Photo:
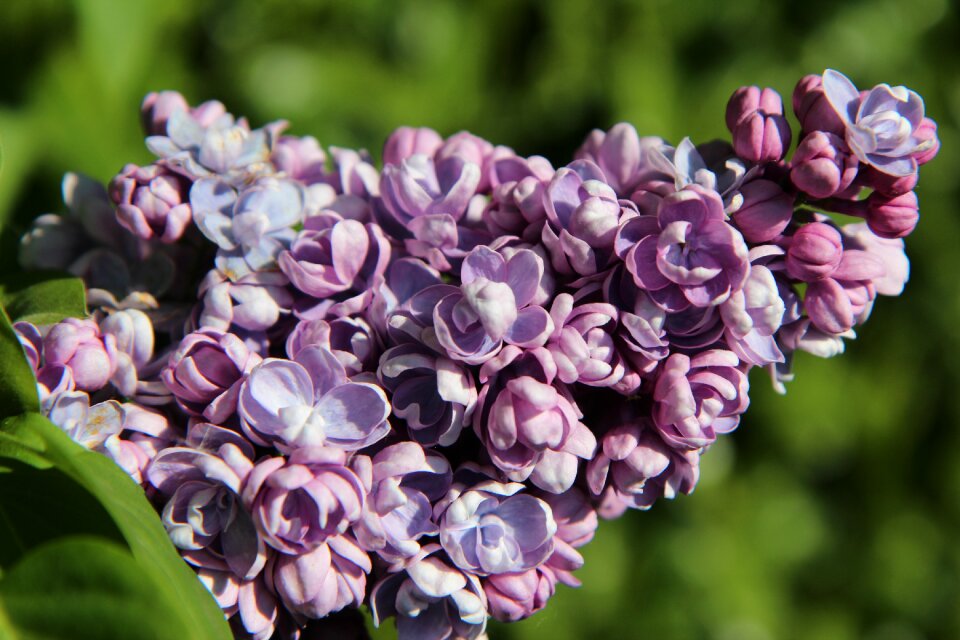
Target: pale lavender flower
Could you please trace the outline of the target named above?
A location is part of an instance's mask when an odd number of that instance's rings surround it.
[[[546,219],[546,211],[544,207],[544,194],[545,186],[553,176],[555,172],[549,161],[539,155],[524,159],[511,153],[494,158],[491,168],[492,198],[483,213],[483,221],[487,228],[495,237],[507,235],[516,235],[529,242],[539,241],[543,224]]]
[[[384,166],[381,176],[380,190],[388,211],[399,222],[409,228],[415,219],[423,216],[448,215],[455,221],[463,216],[470,200],[475,193],[480,181],[480,166],[457,155],[437,160],[422,154],[416,154],[403,159],[399,165],[389,164]]]
[[[426,545],[418,555],[392,568],[392,573],[377,583],[370,596],[369,602],[375,625],[379,627],[387,618],[395,616],[399,640],[418,640],[424,638],[461,638],[465,640],[475,640],[483,636],[487,619],[487,601],[479,579],[474,575],[451,566],[439,552],[439,545]]]
[[[248,637],[252,640],[268,640],[273,636],[281,613],[277,598],[267,583],[264,571],[251,580],[245,580],[235,574],[221,561],[212,556],[208,556],[185,558],[194,568],[199,579],[215,599],[229,621],[232,629],[237,636]]]
[[[491,575],[482,580],[483,586],[491,616],[497,620],[504,622],[514,622],[528,617],[534,613],[543,609],[554,593],[556,581],[550,573],[535,569],[530,569],[522,572],[498,574]]]
[[[690,356],[678,353],[671,355],[660,368],[653,395],[653,416],[655,424],[667,443],[678,448],[696,449],[712,443],[717,435],[729,432],[738,426],[740,416],[749,405],[747,376],[740,367],[739,359],[734,353],[720,349],[713,349]]]
[[[271,328],[277,323],[283,313],[289,313],[294,303],[294,298],[287,287],[288,281],[285,275],[276,271],[254,272],[235,279],[228,277],[236,274],[215,269],[210,271],[200,284],[199,291],[202,301],[200,314],[196,324],[201,328],[210,328],[225,332],[231,330],[233,325],[249,331],[263,331]]]
[[[286,342],[286,350],[288,357],[293,358],[303,349],[310,346],[321,346],[331,351],[343,365],[348,375],[352,376],[362,372],[374,370],[381,352],[381,343],[375,331],[362,317],[339,317],[328,320],[300,320],[288,336]]]
[[[318,547],[330,538],[345,533],[349,525],[361,519],[368,489],[347,465],[347,453],[340,449],[318,446],[306,446],[293,451],[288,458],[276,457],[261,459],[250,472],[242,490],[243,503],[249,510],[258,529],[268,544],[283,553],[294,555],[304,554]]]
[[[298,137],[292,136],[280,136],[272,150],[271,160],[278,170],[287,176],[308,185],[323,181],[327,178],[326,164],[327,156],[315,138],[311,136]]]
[[[154,329],[150,318],[142,311],[132,308],[112,312],[101,320],[99,325],[102,335],[112,335],[116,344],[117,369],[113,377],[113,382],[121,394],[129,397],[135,394],[140,371],[144,370],[153,357],[154,343]]]
[[[877,85],[863,96],[845,75],[828,68],[823,75],[823,89],[827,99],[845,124],[845,141],[859,160],[893,176],[904,176],[914,173],[918,165],[915,155],[926,151],[934,145],[929,138],[921,140],[916,134],[924,119],[924,102],[919,95],[903,86],[891,87],[886,84]]]
[[[906,283],[909,279],[910,267],[909,260],[904,251],[904,242],[901,238],[889,239],[876,236],[864,223],[847,224],[841,228],[844,244],[848,249],[864,251],[880,260],[884,268],[883,276],[872,280],[878,294],[888,296],[897,296],[902,293]]]
[[[343,364],[328,350],[315,345],[301,350],[294,360],[268,358],[253,368],[241,386],[238,402],[238,411],[244,431],[255,443],[263,445],[270,443],[289,448],[321,445],[326,444],[349,450],[360,449],[385,437],[391,429],[387,419],[391,409],[383,390],[374,384],[348,381]]]
[[[451,357],[472,364],[479,364],[494,356],[505,342],[527,348],[543,345],[554,328],[547,310],[531,303],[539,288],[544,271],[542,259],[531,250],[518,250],[509,260],[487,247],[478,247],[467,256],[461,269],[461,285],[459,289],[448,287],[450,293],[440,300],[433,314],[437,339]]]
[[[614,339],[618,318],[617,308],[607,303],[594,303],[578,304],[570,294],[562,293],[555,298],[550,312],[555,327],[547,346],[557,366],[557,376],[563,382],[569,384],[576,382],[598,387],[615,386],[625,376],[625,367],[614,343]]]
[[[754,263],[743,289],[733,295],[720,306],[720,314],[725,326],[725,338],[728,346],[742,361],[754,365],[763,365],[784,360],[784,356],[776,342],[775,335],[781,326],[785,310],[785,304],[780,295],[778,285],[771,270],[762,264]]]
[[[380,450],[373,458],[359,457],[354,460],[354,466],[360,476],[369,476],[370,489],[363,517],[352,526],[357,539],[364,548],[391,562],[416,555],[421,547],[419,540],[424,537],[438,535],[439,529],[433,517],[433,504],[445,495],[451,483],[451,469],[445,458],[438,453],[425,450],[415,442],[400,442]]]
[[[148,135],[162,135],[166,133],[167,122],[174,111],[190,109],[189,105],[184,97],[179,92],[166,90],[168,91],[150,92],[143,100],[141,106],[141,122],[144,132]],[[212,102],[207,105],[218,105],[220,114],[226,111],[223,105],[218,102]]]
[[[349,606],[358,607],[364,602],[366,587],[366,577],[372,569],[370,558],[350,535],[332,535],[323,543],[313,549],[297,555],[279,554],[273,569],[271,584],[289,611],[309,618],[321,618]]]
[[[181,237],[192,219],[192,211],[188,199],[189,181],[158,163],[142,167],[128,163],[110,182],[109,191],[111,199],[117,206],[117,220],[126,229],[136,236],[145,240],[156,238],[165,243],[175,242]]]
[[[401,165],[403,161],[415,155],[421,155],[429,157],[433,157],[435,153],[443,143],[443,138],[433,129],[426,127],[399,127],[390,134],[385,143],[383,151],[383,165]]]

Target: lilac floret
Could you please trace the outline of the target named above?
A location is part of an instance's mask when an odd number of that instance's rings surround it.
[[[267,358],[251,370],[239,391],[238,410],[244,431],[255,443],[265,445],[269,443],[286,448],[322,445],[326,444],[348,450],[361,449],[385,437],[391,429],[387,419],[392,409],[382,389],[371,383],[349,381],[343,366],[333,353],[323,347],[311,346],[301,350],[294,360]]]
[[[561,293],[554,300],[551,311],[555,329],[547,346],[557,366],[558,378],[563,382],[569,384],[576,382],[598,387],[614,386],[622,380],[625,370],[621,357],[615,346],[614,339],[618,316],[617,307],[604,303],[576,304],[571,294]]]

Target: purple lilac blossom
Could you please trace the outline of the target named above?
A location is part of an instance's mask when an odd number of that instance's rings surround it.
[[[326,541],[313,549],[297,555],[279,554],[272,571],[273,588],[290,612],[311,618],[321,618],[348,606],[359,607],[364,601],[366,589],[366,577],[372,570],[371,558],[351,536],[346,534],[328,537]]]
[[[551,312],[555,329],[547,346],[557,366],[557,376],[563,382],[569,384],[576,382],[598,387],[613,386],[620,382],[625,374],[625,367],[615,345],[613,336],[617,326],[618,314],[616,307],[605,303],[578,304],[570,294],[560,293],[554,300]]]
[[[158,164],[141,167],[129,163],[110,183],[109,188],[111,199],[117,206],[117,220],[123,227],[146,241],[155,237],[166,243],[172,243],[180,238],[192,219],[192,211],[188,200],[189,184],[186,179]]]

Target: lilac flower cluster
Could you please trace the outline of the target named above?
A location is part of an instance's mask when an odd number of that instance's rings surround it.
[[[308,621],[365,603],[377,624],[394,616],[401,639],[482,637],[488,617],[516,621],[543,608],[560,583],[572,586],[598,521],[695,489],[699,458],[719,436],[735,429],[748,405],[748,370],[764,366],[781,391],[796,351],[832,357],[868,317],[878,295],[899,295],[909,274],[902,239],[917,225],[916,171],[938,152],[936,128],[914,91],[884,84],[862,93],[844,76],[830,70],[801,80],[793,94],[799,144],[788,160],[793,133],[774,89],[747,86],[734,92],[725,112],[732,142],[670,144],[624,123],[590,133],[570,164],[557,168],[540,156],[526,157],[463,131],[447,138],[430,129],[399,128],[387,140],[380,169],[366,152],[320,146],[314,138],[285,136],[283,121],[255,129],[214,101],[191,107],[177,92],[150,94],[141,109],[153,164],[125,166],[107,188],[72,173],[63,182],[68,214],[41,216],[21,243],[24,267],[65,269],[85,279],[92,317],[44,327],[16,326],[37,378],[45,413],[77,442],[111,457],[149,492],[175,545],[220,604],[239,638],[297,637]],[[857,215],[865,222],[840,225],[829,214]]]

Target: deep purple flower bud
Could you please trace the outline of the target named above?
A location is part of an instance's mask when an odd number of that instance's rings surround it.
[[[433,555],[440,549],[439,545],[427,545],[421,554],[391,569],[392,573],[378,583],[371,593],[369,603],[375,626],[379,627],[388,617],[395,616],[399,640],[418,640],[422,638],[454,638],[466,640],[476,640],[484,635],[487,617],[487,601],[479,579],[473,574],[463,572],[444,561],[441,555]]]
[[[531,569],[523,572],[491,575],[482,581],[491,616],[502,622],[512,622],[524,619],[545,607],[549,598],[555,593],[555,582],[550,575],[536,569]]]
[[[365,225],[353,220],[331,216],[316,216],[307,220],[290,249],[280,254],[278,261],[280,269],[289,277],[292,284],[301,291],[316,298],[324,299],[346,292],[358,292],[362,294],[376,278],[382,277],[390,258],[391,251],[389,242],[377,225],[370,223]]]
[[[791,135],[789,124],[783,113],[783,105],[779,94],[774,89],[749,86],[736,90],[728,102],[726,113],[726,123],[733,136],[733,146],[738,156],[751,162],[759,163],[780,161],[790,147]]]
[[[605,518],[617,518],[626,508],[649,509],[660,496],[671,500],[680,493],[688,494],[693,491],[699,476],[699,450],[677,450],[663,443],[652,424],[642,418],[636,420],[616,426],[602,437],[597,455],[587,466],[587,481],[592,494],[602,498],[600,513]]]
[[[161,374],[161,379],[176,399],[179,406],[190,415],[201,415],[215,423],[222,423],[235,412],[241,384],[251,369],[261,361],[260,356],[250,350],[241,339],[232,333],[226,333],[211,329],[201,329],[184,337],[170,357],[166,367]]]
[[[390,134],[385,143],[383,151],[383,165],[401,165],[403,161],[415,155],[433,156],[443,143],[443,138],[435,131],[427,127],[400,127]]]
[[[150,92],[144,99],[141,105],[141,122],[144,132],[148,135],[165,135],[168,121],[174,111],[189,111],[189,106],[186,100],[179,92],[173,91]]]
[[[424,345],[416,343],[407,343],[390,348],[382,355],[377,375],[384,387],[391,392],[391,400],[394,414],[407,422],[409,437],[425,446],[448,446],[456,442],[463,427],[470,423],[478,397],[474,379],[469,369]]]
[[[502,483],[489,478],[473,486],[457,485],[437,508],[442,514],[440,525],[440,542],[456,566],[475,575],[483,575],[520,572],[535,568],[544,562],[553,551],[553,537],[557,530],[549,505],[536,497],[522,492],[525,486],[519,483]]]
[[[661,365],[653,396],[654,402],[653,415],[655,424],[667,443],[678,448],[696,449],[712,443],[718,434],[728,433],[737,427],[741,415],[749,405],[747,376],[739,367],[739,360],[734,353],[719,348],[702,352],[692,357],[676,352]]]
[[[801,79],[795,87],[792,97],[793,110],[800,122],[802,131],[807,132],[821,131],[843,136],[845,127],[843,122],[826,98],[822,85],[822,76],[817,74],[810,74]]]
[[[321,347],[311,346],[301,350],[294,360],[267,358],[252,369],[239,390],[238,411],[244,431],[257,445],[272,443],[285,449],[328,444],[349,450],[361,449],[385,437],[391,428],[387,420],[391,409],[383,390],[374,384],[349,381],[343,366],[331,352]]]
[[[424,536],[434,536],[440,532],[434,520],[432,504],[445,496],[451,482],[451,469],[445,458],[438,453],[425,450],[415,442],[401,442],[384,448],[372,458],[360,457],[355,459],[354,467],[370,466],[369,470],[358,468],[361,476],[367,474],[371,477],[367,503],[362,519],[353,526],[359,543],[366,549],[391,562],[416,555],[421,547],[418,540]]]
[[[147,240],[155,237],[166,243],[172,243],[179,239],[193,217],[188,197],[189,183],[182,177],[157,164],[140,167],[134,164],[127,164],[119,174],[110,181],[109,190],[111,199],[117,206],[117,219],[122,226],[138,237]]]
[[[575,154],[575,158],[589,160],[599,166],[603,173],[605,180],[621,198],[629,198],[639,182],[643,152],[640,138],[634,126],[628,123],[622,122],[610,128],[607,132],[597,129],[593,130]]]
[[[892,198],[887,197],[875,192],[867,198],[868,210],[866,221],[871,230],[882,238],[903,238],[910,234],[915,228],[919,220],[918,201],[915,192],[911,191]]]
[[[815,198],[821,199],[829,197],[848,188],[856,177],[859,163],[855,155],[851,153],[842,138],[830,133],[816,131],[807,135],[800,143],[792,159],[793,166],[790,173],[791,180],[797,188]]]
[[[809,282],[828,277],[836,270],[843,256],[842,238],[838,230],[829,224],[818,222],[803,225],[793,236],[786,257],[787,272],[791,277],[805,282]]]
[[[344,533],[348,526],[361,518],[367,489],[353,471],[346,466],[347,455],[345,451],[328,447],[309,446],[295,449],[288,459],[281,457],[266,458],[257,463],[246,479],[242,494],[244,503],[250,511],[259,530],[268,544],[285,554],[299,555],[313,550],[330,538]]]
[[[309,136],[300,137],[290,136],[282,136],[277,140],[270,159],[279,171],[294,179],[309,185],[322,181],[327,177],[326,168],[327,156],[315,137]]]
[[[465,259],[461,269],[461,288],[447,287],[449,294],[440,299],[433,314],[437,340],[452,358],[472,364],[479,364],[493,357],[505,342],[527,348],[543,345],[553,329],[552,321],[546,310],[531,303],[538,292],[544,272],[543,260],[531,250],[519,250],[509,259],[485,246],[475,248]]]
[[[615,347],[613,335],[617,325],[618,311],[613,305],[598,303],[576,305],[573,296],[562,292],[555,298],[551,311],[555,329],[547,346],[557,366],[558,378],[568,384],[579,382],[591,386],[603,387],[616,385],[625,373],[623,362]]]
[[[721,199],[717,193],[694,185],[664,197],[659,206],[657,217],[639,216],[627,219],[621,226],[617,236],[617,252],[632,275],[637,286],[647,291],[663,306],[672,310],[679,310],[691,304],[701,307],[713,306],[721,303],[743,286],[749,271],[748,250],[741,234],[726,222]]]
[[[795,201],[794,197],[787,193],[774,181],[758,179],[746,183],[740,188],[743,202],[740,208],[732,214],[733,221],[748,242],[757,243],[768,242],[781,234],[792,219]]]
[[[287,338],[286,349],[288,357],[293,358],[304,348],[311,346],[321,346],[331,351],[343,365],[348,375],[355,375],[365,371],[374,371],[380,352],[380,342],[374,331],[364,319],[357,317],[340,317],[329,320],[301,320]]]
[[[363,603],[366,589],[366,576],[372,569],[370,558],[350,535],[338,535],[327,538],[326,542],[307,552],[297,555],[279,554],[273,572],[273,587],[290,611],[311,618],[321,618],[349,606],[358,607]]]
[[[891,87],[886,84],[877,85],[863,96],[846,76],[828,68],[823,75],[823,89],[828,100],[845,125],[845,139],[850,149],[862,162],[873,166],[882,172],[895,176],[905,176],[915,172],[918,164],[917,157],[935,146],[935,140],[929,137],[928,130],[924,132],[922,141],[916,134],[924,119],[924,103],[920,96],[903,86]]]
[[[115,336],[108,334],[103,336],[94,320],[69,318],[53,326],[44,338],[43,347],[45,362],[49,365],[63,365],[69,368],[77,388],[86,391],[97,391],[106,385],[117,370],[118,363]]]

